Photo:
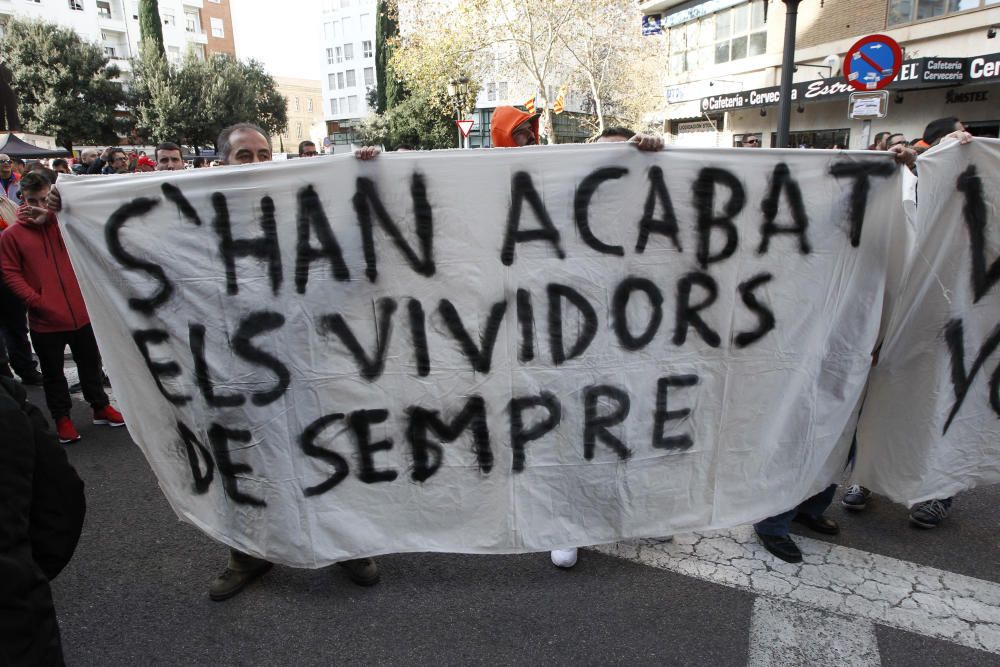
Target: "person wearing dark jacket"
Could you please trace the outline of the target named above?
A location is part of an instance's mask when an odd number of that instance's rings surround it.
[[[46,402],[55,422],[60,441],[65,444],[76,441],[81,437],[70,419],[71,398],[63,370],[65,347],[69,346],[78,369],[83,395],[93,409],[93,423],[116,427],[124,426],[124,419],[110,404],[103,386],[100,355],[81,292],[60,232],[56,216],[44,203],[52,187],[43,175],[33,172],[22,177],[22,195],[25,202],[18,210],[17,223],[0,235],[0,263],[7,286],[27,306],[31,339],[40,362]]]
[[[0,376],[0,428],[4,434],[0,444],[0,582],[0,665],[63,665],[63,659],[58,625],[49,584],[70,561],[80,536],[85,514],[85,500],[83,484],[55,439],[40,411],[26,400],[25,390],[12,380]]]

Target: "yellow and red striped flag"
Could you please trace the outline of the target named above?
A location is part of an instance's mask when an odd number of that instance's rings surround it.
[[[525,102],[524,105],[528,113],[533,114],[535,113],[535,96],[533,96]]]
[[[564,108],[564,94],[561,90],[555,101],[553,106],[553,110],[555,114],[559,114],[563,112]]]

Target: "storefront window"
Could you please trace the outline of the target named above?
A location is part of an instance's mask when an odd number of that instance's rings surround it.
[[[829,149],[834,148],[845,149],[849,146],[850,136],[850,129],[844,129],[791,132],[789,136],[789,148],[806,148]],[[771,133],[771,146],[777,146],[777,133]]]
[[[888,25],[892,26],[930,19],[949,14],[978,8],[996,4],[999,0],[890,0],[889,6]]]
[[[764,53],[766,49],[766,31],[764,21],[764,0],[753,0],[752,4],[742,4],[669,29],[670,74],[677,74],[720,63],[724,63]]]

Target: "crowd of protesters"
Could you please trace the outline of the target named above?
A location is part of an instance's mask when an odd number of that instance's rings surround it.
[[[0,488],[3,525],[13,527],[0,535],[0,577],[8,581],[9,599],[0,600],[0,658],[33,656],[42,664],[61,662],[58,634],[48,583],[68,561],[81,531],[84,505],[82,486],[56,442],[67,445],[82,439],[71,418],[72,398],[63,368],[65,349],[69,347],[79,373],[81,394],[91,408],[93,424],[122,427],[126,419],[109,403],[99,350],[82,295],[64,244],[57,217],[62,202],[55,187],[61,174],[119,174],[207,167],[215,164],[198,157],[188,164],[178,143],[163,142],[151,156],[117,147],[83,150],[77,161],[58,159],[28,163],[0,154],[0,317],[0,426],[18,445],[0,447]],[[788,534],[794,520],[819,533],[836,534],[838,523],[824,516],[837,488],[833,485],[794,508],[756,524],[755,529],[766,550],[787,562],[800,562],[803,556]],[[967,144],[970,138],[957,118],[945,118],[929,123],[921,139],[909,141],[900,133],[878,133],[869,149],[892,152],[897,162],[914,168],[917,154],[948,137]],[[220,166],[272,161],[271,141],[264,129],[243,122],[222,130],[217,143]],[[538,116],[510,107],[497,107],[491,126],[492,146],[516,148],[540,143]],[[273,567],[268,561],[231,549],[225,571],[209,586],[209,596],[216,601],[231,598]],[[662,151],[663,139],[622,128],[609,128],[596,141],[630,142],[641,150]],[[376,561],[365,557],[341,563],[354,583],[368,587],[380,581]],[[932,501],[910,513],[915,525],[931,529],[946,517],[951,498]],[[40,412],[28,402],[22,385],[41,385],[55,431],[54,435]],[[849,487],[842,503],[850,509],[863,509],[872,494],[856,483]],[[552,563],[563,568],[576,565],[577,549],[552,551]],[[314,142],[301,142],[298,157],[308,158],[318,155]],[[354,152],[358,159],[375,159],[381,151],[371,145]],[[758,137],[746,134],[741,146],[760,148]]]

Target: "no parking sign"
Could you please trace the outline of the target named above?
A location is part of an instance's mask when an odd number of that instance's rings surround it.
[[[844,59],[843,74],[848,84],[859,90],[877,90],[886,87],[898,75],[902,62],[902,51],[897,42],[890,37],[880,34],[876,34],[859,39],[848,51]]]

